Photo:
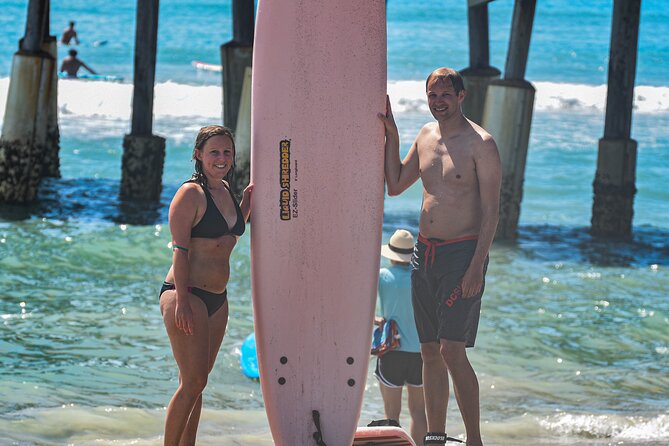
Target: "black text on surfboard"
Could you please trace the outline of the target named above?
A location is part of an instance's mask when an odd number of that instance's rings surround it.
[[[292,196],[292,217],[297,219],[298,215],[298,191],[297,189],[293,189]]]
[[[280,193],[280,216],[281,220],[291,220],[291,188],[290,151],[290,140],[282,140],[280,143],[280,184],[281,188]]]

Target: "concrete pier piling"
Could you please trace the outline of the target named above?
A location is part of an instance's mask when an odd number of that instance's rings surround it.
[[[154,90],[159,6],[159,0],[138,0],[135,47],[134,74],[131,133],[125,136],[123,143],[122,172],[120,194],[121,200],[140,201],[159,201],[162,188],[162,177],[165,154],[165,139],[152,134]]]
[[[252,66],[252,59],[254,32],[254,6],[252,0],[232,0],[233,28],[233,39],[221,46],[223,98],[223,115],[224,125],[232,130],[236,129],[239,110],[246,69]]]
[[[591,224],[591,232],[594,236],[621,239],[629,239],[632,235],[633,204],[636,191],[635,182],[637,151],[637,142],[630,138],[631,132],[640,11],[640,0],[615,0],[613,12],[608,77],[608,85],[604,137],[599,140],[597,169],[593,185],[594,195]]]
[[[9,87],[0,143],[0,202],[27,203],[34,200],[42,177],[47,141],[49,117],[53,112],[53,106],[55,95],[53,79],[56,61],[52,55],[42,49],[45,36],[45,23],[48,19],[48,0],[30,0],[28,6],[28,18],[26,24],[26,32],[19,45],[19,50],[13,56]]]
[[[468,6],[469,53],[470,62],[469,67],[460,70],[467,94],[462,105],[463,114],[478,124],[482,123],[487,87],[492,81],[499,79],[501,72],[496,68],[489,65],[489,37],[488,4],[484,2]]]
[[[232,0],[233,28],[233,39],[221,46],[223,101],[223,124],[237,133],[236,137],[237,157],[235,173],[235,184],[231,185],[234,192],[238,194],[249,181],[250,173],[249,157],[250,145],[250,71],[252,64],[254,32],[254,0]],[[246,82],[248,97],[243,96]],[[249,134],[246,139],[247,125]],[[248,112],[248,116],[240,114]]]
[[[534,87],[524,79],[529,51],[531,33],[536,5],[536,0],[516,0],[514,9],[511,35],[504,75],[504,79],[491,82],[487,90],[482,123],[483,127],[494,137],[499,149],[502,165],[502,183],[500,205],[500,215],[496,238],[509,240],[516,238],[522,198],[525,167],[532,119],[535,91]]]
[[[49,177],[60,178],[60,161],[59,157],[60,147],[60,136],[58,118],[58,89],[57,62],[58,58],[57,53],[57,38],[49,35],[43,45],[44,51],[50,54],[54,61],[54,66],[52,72],[51,89],[51,93],[48,99],[48,104],[46,138],[42,174],[43,177]]]

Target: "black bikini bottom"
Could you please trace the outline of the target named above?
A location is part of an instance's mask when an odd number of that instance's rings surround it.
[[[207,308],[208,314],[210,317],[227,301],[227,289],[221,293],[214,293],[195,287],[188,287],[188,291],[201,299],[205,304]],[[176,290],[174,283],[164,282],[160,291],[159,296],[160,296],[167,290]]]

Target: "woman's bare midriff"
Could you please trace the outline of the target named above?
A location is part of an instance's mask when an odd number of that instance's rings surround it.
[[[189,265],[190,265],[188,286],[200,288],[215,293],[222,293],[226,289],[229,278],[230,271],[229,260],[230,254],[236,243],[237,237],[230,235],[225,235],[215,239],[195,238],[191,240],[189,251]],[[174,283],[174,277],[173,270],[171,267],[164,281]]]

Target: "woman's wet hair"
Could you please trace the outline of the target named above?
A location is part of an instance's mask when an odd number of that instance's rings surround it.
[[[201,161],[196,156],[196,150],[202,150],[206,142],[212,137],[221,135],[229,137],[232,142],[233,152],[233,164],[224,179],[230,187],[232,187],[234,176],[236,150],[235,143],[232,131],[226,127],[218,125],[210,125],[200,129],[196,138],[192,158],[195,162],[194,171],[190,181],[194,181],[204,187],[208,187],[206,175],[204,173]]]

